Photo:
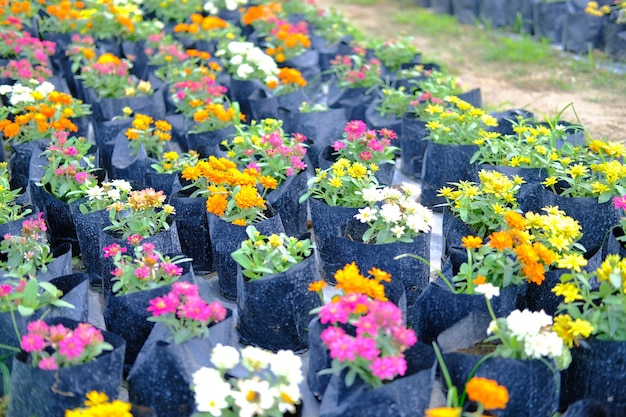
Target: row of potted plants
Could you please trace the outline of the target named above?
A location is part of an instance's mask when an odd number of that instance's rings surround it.
[[[620,220],[610,198],[622,195],[621,146],[603,141],[584,141],[576,126],[566,129],[558,118],[544,126],[526,118],[484,114],[476,91],[464,94],[457,81],[431,64],[422,64],[407,40],[356,47],[335,26],[339,16],[321,14],[313,5],[289,2],[249,5],[211,4],[225,20],[208,14],[165,15],[164,32],[156,19],[136,25],[123,17],[140,16],[139,7],[107,5],[121,31],[127,42],[144,32],[143,49],[149,64],[134,76],[162,83],[161,91],[131,76],[128,51],[143,51],[89,28],[96,39],[67,35],[69,59],[55,55],[50,61],[75,97],[44,82],[8,85],[1,90],[7,101],[0,127],[12,149],[3,182],[27,176],[24,186],[33,208],[18,207],[20,193],[5,187],[8,214],[20,227],[4,237],[6,312],[7,353],[16,350],[9,406],[11,415],[61,415],[66,408],[96,408],[117,397],[122,375],[128,380],[130,401],[165,415],[200,415],[363,414],[390,415],[400,408],[409,414],[456,415],[498,410],[499,415],[550,414],[582,397],[603,401],[616,383],[594,391],[576,381],[598,367],[584,368],[585,338],[621,340],[618,305],[621,301],[620,258],[612,256],[600,263],[608,249],[601,237]],[[86,314],[76,301],[71,311],[50,281],[71,273],[69,242],[90,276],[74,286],[102,285],[107,331],[95,350],[81,350],[90,343],[57,326],[51,341],[46,331],[57,324],[31,321],[42,316]],[[445,222],[469,227],[456,239],[444,229],[446,264],[437,282],[429,283],[431,209],[439,209],[446,205]],[[607,214],[604,223],[594,226],[549,198],[534,198],[548,186],[570,197],[593,196]],[[529,385],[493,368],[500,359],[505,366],[531,366],[548,387],[542,393],[522,391]],[[496,165],[536,168],[542,173],[533,185],[526,170],[511,178],[496,171],[475,171],[472,159]],[[429,409],[436,361],[449,393],[445,408]],[[450,352],[487,336],[496,348],[488,355],[464,357]],[[421,179],[422,191],[407,183],[393,188],[394,160],[399,153],[402,171]],[[308,42],[307,22],[315,26],[317,36],[337,36],[334,50]],[[77,386],[58,385],[83,362],[94,359]],[[70,32],[81,27],[86,12],[70,13],[62,21]],[[312,54],[315,60],[298,70],[278,66]],[[91,103],[92,116],[82,138],[77,118],[91,111],[77,97]],[[195,273],[217,270],[217,292]],[[300,358],[285,350],[300,352],[308,348],[309,369],[300,374]],[[41,403],[15,388],[41,386]],[[475,333],[454,338],[456,322]],[[102,370],[110,372],[109,386],[98,385]],[[306,237],[308,202],[314,235]],[[246,348],[236,351],[239,341],[273,351]],[[46,18],[59,18],[58,10],[48,6]],[[47,272],[54,258],[63,272]],[[44,231],[58,253],[51,257]],[[463,386],[472,404],[456,394]],[[537,324],[518,331],[517,322]],[[234,299],[236,312],[223,307]],[[322,278],[336,286],[327,289]]]
[[[530,34],[556,44],[561,44],[566,51],[585,55],[594,49],[603,50],[613,58],[620,59],[624,58],[624,37],[625,7],[620,0],[583,1],[549,0],[522,0],[509,2],[502,0],[446,0],[442,1],[418,0],[420,6],[429,7],[438,13],[454,15],[460,23],[471,24],[481,22],[491,28],[507,28],[517,32]]]

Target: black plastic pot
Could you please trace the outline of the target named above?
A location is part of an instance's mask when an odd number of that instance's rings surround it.
[[[453,9],[453,13],[459,23],[466,24],[475,24],[478,19],[479,15],[479,0],[452,0]]]
[[[451,0],[437,0],[435,1],[431,0],[431,4],[430,5],[434,12],[440,14],[445,14],[452,15],[453,11],[453,1]]]
[[[57,371],[45,371],[28,364],[28,354],[22,352],[14,356],[11,377],[11,392],[7,414],[16,417],[31,417],[35,415],[55,417],[60,417],[64,415],[66,410],[83,406],[87,393],[94,390],[105,393],[110,398],[117,398],[122,378],[122,369],[125,347],[125,343],[122,338],[112,333],[104,331],[103,335],[105,341],[113,345],[114,350],[105,352],[89,363],[62,368]],[[45,321],[49,324],[62,324],[67,327],[75,328],[79,322],[67,319],[57,318]]]
[[[498,28],[507,26],[507,15],[506,11],[509,0],[479,0],[479,14],[480,20],[490,27],[493,28]]]
[[[207,213],[209,224],[209,230],[214,263],[218,276],[219,287],[222,295],[228,299],[233,300],[237,298],[237,264],[231,256],[232,252],[238,249],[242,241],[247,239],[246,230],[246,226],[241,226],[230,223],[223,220],[211,213]],[[254,225],[261,234],[266,235],[284,232],[280,216],[276,211],[272,209],[272,216]]]
[[[562,40],[562,35],[564,22],[567,15],[567,2],[565,0],[552,2],[538,1],[533,3],[533,13],[534,35],[537,38],[545,38],[552,43],[560,43]]]
[[[152,157],[149,157],[143,144],[141,144],[136,154],[132,154],[129,141],[124,133],[120,132],[116,138],[111,157],[112,174],[112,178],[121,179],[125,179],[135,186],[136,189],[140,189],[145,188],[145,175],[148,173],[154,173],[158,172],[151,166],[159,162]]]
[[[603,28],[607,20],[605,16],[595,16],[585,12],[584,10],[578,11],[569,10],[563,25],[562,43],[564,50],[579,54],[586,54],[590,52],[594,49],[601,49],[603,40],[602,33]]]
[[[92,116],[96,122],[111,121],[115,117],[123,115],[122,108],[127,107],[132,108],[135,114],[143,114],[151,116],[154,118],[163,118],[165,115],[165,105],[161,91],[156,91],[150,96],[127,97],[118,99],[104,98],[100,98],[92,88],[85,89],[86,96],[85,101],[92,105]]]
[[[334,84],[329,87],[327,99],[327,103],[330,108],[341,108],[345,110],[346,117],[348,121],[355,120],[364,120],[366,111],[368,107],[376,98],[380,97],[380,89],[377,87],[341,88]]]
[[[159,322],[155,325],[128,376],[128,386],[129,400],[133,403],[149,406],[160,416],[177,417],[189,417],[195,410],[194,394],[191,389],[193,373],[204,366],[212,366],[209,358],[213,348],[219,343],[226,345],[233,345],[232,332],[233,325],[232,312],[228,309],[228,316],[224,321],[211,325],[209,329],[209,337],[205,339],[192,339],[186,342],[178,344],[168,342],[170,335],[169,330]]]
[[[285,232],[289,236],[299,237],[307,232],[307,215],[307,201],[299,203],[299,199],[307,190],[307,175],[306,170],[289,178],[275,190],[270,191],[266,196],[266,200],[280,215]]]
[[[427,134],[426,123],[418,119],[407,113],[401,120],[401,125],[400,146],[401,150],[400,155],[401,158],[400,171],[407,176],[418,179],[421,177],[422,166],[427,143],[424,139]]]
[[[532,9],[533,5],[533,0],[506,0],[506,17],[507,25],[513,28],[513,29],[522,33],[532,34],[534,30]]]
[[[207,158],[212,155],[216,156],[219,155],[219,146],[222,141],[228,140],[234,136],[236,132],[236,128],[233,126],[229,126],[224,128],[200,133],[188,133],[186,138],[188,150],[193,150],[198,152],[200,158]]]
[[[297,352],[305,350],[308,346],[308,325],[310,321],[310,311],[321,306],[321,300],[316,293],[308,291],[309,284],[320,279],[316,255],[312,255],[285,271],[257,280],[248,280],[243,276],[239,264],[237,270],[237,306],[238,310],[237,329],[241,342],[271,350],[275,352],[281,349],[289,349]],[[268,309],[268,300],[272,300],[272,307]]]
[[[75,227],[79,244],[81,249],[81,257],[83,265],[89,276],[91,284],[95,286],[102,286],[102,254],[100,250],[99,239],[99,235],[104,227],[109,223],[109,212],[105,209],[94,212],[85,214],[81,213],[79,207],[85,200],[78,200],[70,204],[70,209]]]

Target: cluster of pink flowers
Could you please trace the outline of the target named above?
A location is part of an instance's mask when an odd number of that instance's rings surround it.
[[[13,48],[16,54],[30,58],[44,65],[48,64],[47,60],[49,56],[54,55],[56,48],[56,43],[52,41],[43,41],[36,37],[31,36],[28,32],[24,32],[24,36],[17,39],[14,47]]]
[[[31,238],[37,240],[41,239],[45,237],[43,234],[47,231],[47,226],[43,217],[43,213],[39,212],[36,218],[25,219],[22,223],[22,235],[26,238]],[[5,237],[6,240],[6,234]]]
[[[215,99],[220,98],[227,92],[227,88],[217,83],[213,77],[206,76],[198,80],[186,80],[173,83],[172,90],[178,100],[183,101],[200,100],[205,104],[212,103]]]
[[[113,292],[121,295],[152,288],[156,288],[176,281],[183,275],[184,269],[178,264],[191,260],[180,255],[172,257],[165,256],[155,249],[155,244],[148,242],[143,242],[144,238],[138,234],[133,234],[127,238],[128,244],[134,246],[132,255],[126,255],[129,249],[117,243],[113,243],[103,248],[103,257],[113,259],[115,267],[111,272],[114,283],[112,288]]]
[[[172,278],[181,276],[183,272],[183,268],[173,263],[163,260],[161,254],[155,250],[155,244],[148,242],[141,243],[144,238],[136,233],[128,237],[127,242],[135,247],[134,259],[133,257],[122,255],[127,252],[127,247],[121,247],[117,242],[103,248],[103,253],[105,258],[113,258],[115,263],[116,267],[111,273],[115,278],[122,279],[130,273],[136,278],[141,281],[150,280],[157,281],[164,275],[168,278]]]
[[[366,50],[356,46],[353,50],[354,54],[342,56],[338,55],[330,61],[332,68],[339,80],[341,87],[369,87],[379,84],[382,73],[382,64],[380,60],[376,58],[366,59]]]
[[[176,342],[180,343],[193,337],[200,337],[208,334],[208,325],[220,322],[226,318],[227,310],[222,304],[216,301],[208,303],[200,297],[198,287],[194,284],[183,281],[173,283],[172,289],[168,294],[150,300],[147,310],[152,313],[151,321],[164,323],[174,336],[186,330],[186,337],[183,339],[175,337]]]
[[[31,79],[35,79],[41,83],[52,76],[52,73],[50,69],[47,65],[33,65],[28,59],[20,59],[18,60],[10,60],[0,73],[2,77],[14,79],[20,81],[26,82]]]
[[[398,375],[402,376],[406,373],[407,367],[403,352],[417,342],[416,335],[412,329],[407,329],[403,321],[401,309],[391,302],[371,299],[362,294],[352,293],[338,298],[323,306],[319,312],[319,316],[321,324],[332,324],[322,332],[321,337],[323,343],[330,351],[330,355],[333,361],[339,361],[343,367],[352,368],[365,380],[373,386],[378,386],[385,380],[392,380]],[[350,335],[341,324],[355,326],[355,336]]]
[[[394,150],[391,145],[391,140],[397,139],[397,134],[390,129],[384,128],[377,131],[368,129],[366,124],[360,120],[352,120],[347,123],[344,128],[344,139],[335,141],[332,147],[340,156],[354,162],[378,163],[391,162]]]
[[[286,170],[285,175],[289,177],[295,175],[296,173],[306,169],[307,165],[304,163],[303,159],[306,154],[306,149],[303,144],[307,137],[299,133],[294,133],[285,143],[281,130],[276,130],[263,136],[261,141],[264,145],[266,155],[270,158],[280,156],[285,160],[289,160],[291,165]]]
[[[56,370],[62,367],[85,363],[92,360],[105,350],[111,350],[112,346],[105,342],[101,331],[87,323],[81,323],[73,330],[67,328],[61,324],[49,325],[43,321],[39,320],[29,323],[27,329],[28,333],[21,338],[20,348],[31,355],[33,365],[43,370]]]
[[[176,43],[176,44],[161,43],[164,34],[154,35],[150,36],[156,40],[150,42],[155,42],[157,46],[156,49],[150,46],[146,47],[144,50],[148,57],[157,56],[164,56],[171,57],[170,63],[181,62],[189,59],[189,55],[182,49],[182,45]],[[160,39],[157,39],[160,35]]]
[[[417,99],[412,102],[411,101],[411,106],[415,107],[426,104],[445,104],[444,100],[441,99],[433,96],[431,92],[424,92],[418,96]]]

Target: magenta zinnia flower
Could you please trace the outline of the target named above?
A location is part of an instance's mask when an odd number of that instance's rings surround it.
[[[58,365],[54,357],[47,357],[49,358],[45,358],[41,359],[38,365],[39,369],[45,370],[49,370],[53,371],[58,369]]]
[[[85,348],[85,344],[79,338],[72,334],[71,336],[65,338],[59,342],[59,353],[67,357],[70,361],[81,356]]]
[[[41,335],[37,334],[30,334],[30,333],[23,336],[20,345],[22,349],[26,352],[33,352],[42,351],[44,347],[45,343],[44,339]]]

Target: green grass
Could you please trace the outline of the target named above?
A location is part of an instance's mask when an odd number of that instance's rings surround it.
[[[485,37],[485,41],[481,43],[481,51],[485,60],[495,62],[507,62],[529,64],[539,64],[555,55],[555,51],[544,41],[538,41],[533,39],[526,35],[520,35],[510,36],[499,34],[494,32]]]
[[[414,29],[417,34],[436,37],[457,36],[461,33],[461,28],[457,23],[455,18],[451,16],[431,13],[418,8],[411,8],[402,11],[398,11],[392,14],[391,21],[393,23],[409,25]]]

